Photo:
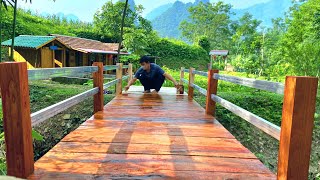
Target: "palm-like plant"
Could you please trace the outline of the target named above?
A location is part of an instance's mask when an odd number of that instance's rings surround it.
[[[19,0],[1,0],[0,7],[0,23],[1,25],[2,23],[2,6],[4,6],[6,10],[7,8],[8,10],[8,6],[9,6],[13,7],[14,11],[13,23],[12,32],[12,40],[11,47],[10,60],[13,61],[13,54],[14,46],[15,30],[16,24],[17,8],[17,1]],[[2,43],[2,38],[1,36],[2,28],[0,24],[0,43],[1,41]],[[1,53],[1,47],[0,50],[0,62],[2,58]],[[31,4],[31,0],[27,0],[26,1],[26,2],[30,1]]]

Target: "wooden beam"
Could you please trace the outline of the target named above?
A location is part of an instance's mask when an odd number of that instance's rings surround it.
[[[218,81],[218,80],[213,78],[213,76],[215,73],[219,73],[219,70],[209,70],[207,74],[208,80],[207,90],[206,107],[206,113],[211,115],[214,116],[215,116],[216,102],[212,100],[211,95],[212,94],[217,95]]]
[[[184,69],[186,68],[182,67],[181,66],[180,75],[180,85],[183,85],[183,83],[182,79],[184,79]]]
[[[99,89],[98,87],[74,96],[65,100],[55,104],[36,112],[31,114],[32,124],[33,127],[46,120],[58,114],[63,111],[64,111],[73,106],[79,103],[84,101],[85,99],[94,95],[98,93]]]
[[[310,77],[294,77],[290,76],[286,77],[284,97],[282,116],[281,133],[278,160],[278,173],[277,175],[279,180],[289,179],[292,180],[308,180],[308,175],[312,138],[312,134],[314,123],[314,118],[316,98],[318,82],[318,78]]]
[[[116,95],[118,95],[122,93],[122,70],[123,70],[122,68],[123,64],[121,63],[117,63],[118,69],[117,67],[116,74],[116,79],[120,79],[119,80],[116,85]]]
[[[128,69],[128,73],[129,77],[128,81],[132,80],[133,78],[133,68],[132,63],[130,63]]]
[[[194,94],[194,89],[192,85],[194,82],[195,73],[194,75],[193,72],[195,70],[194,68],[190,68],[189,71],[189,81],[188,92],[188,96],[189,98],[193,98]]]
[[[3,119],[4,130],[5,136],[6,152],[7,174],[11,176],[22,178],[27,178],[34,170],[34,160],[32,138],[32,134],[30,114],[30,103],[28,81],[27,63],[23,62],[11,62],[9,63],[0,63],[0,85],[2,97]]]
[[[279,127],[260,117],[236,105],[216,95],[212,94],[211,96],[212,100],[218,103],[227,109],[245,120],[258,128],[271,136],[278,140],[280,139],[280,127]]]
[[[104,106],[103,88],[103,83],[104,79],[103,72],[103,62],[94,62],[93,65],[98,67],[98,71],[94,73],[93,74],[94,88],[97,87],[99,88],[99,92],[98,93],[94,95],[94,113],[99,112],[97,111],[102,111]]]
[[[263,90],[272,92],[280,94],[283,94],[284,92],[284,85],[281,83],[268,81],[252,79],[248,78],[243,78],[232,76],[218,74],[214,74],[214,78],[220,80],[226,81],[237,84],[245,86]]]
[[[199,71],[195,70],[193,70],[193,73],[201,76],[208,77],[208,72]]]

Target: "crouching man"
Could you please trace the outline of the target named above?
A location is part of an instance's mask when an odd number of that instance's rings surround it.
[[[172,76],[164,72],[164,70],[160,68],[161,67],[153,63],[150,63],[151,58],[147,56],[144,56],[140,58],[140,64],[141,66],[136,73],[133,79],[129,81],[128,85],[124,87],[126,92],[129,89],[131,85],[135,83],[138,78],[139,80],[144,87],[144,93],[150,93],[150,90],[153,89],[152,93],[158,93],[160,90],[164,82],[165,78],[166,78],[173,82],[176,88],[178,84]]]

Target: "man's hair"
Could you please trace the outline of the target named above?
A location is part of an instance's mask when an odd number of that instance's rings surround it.
[[[148,63],[152,62],[152,58],[149,56],[145,56],[147,55],[143,56],[140,58],[140,64],[144,62],[147,63]]]

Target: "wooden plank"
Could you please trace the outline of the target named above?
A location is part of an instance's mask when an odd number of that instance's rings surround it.
[[[128,82],[133,79],[133,68],[132,63],[130,63],[128,69],[128,73],[129,77]]]
[[[286,77],[284,101],[282,115],[281,133],[278,162],[278,179],[306,180],[308,179],[308,175],[312,138],[312,134],[314,123],[314,118],[316,98],[318,83],[318,78],[312,77],[295,77],[290,76]]]
[[[208,75],[207,96],[206,101],[206,113],[211,115],[214,116],[215,116],[216,102],[212,100],[211,95],[212,94],[217,95],[218,82],[219,81],[213,78],[213,74],[218,73],[219,73],[219,70],[209,70]]]
[[[237,84],[241,85],[258,89],[272,92],[280,94],[284,94],[284,85],[281,83],[268,81],[252,79],[248,78],[242,78],[233,76],[223,75],[215,73],[214,76],[215,79],[220,80],[226,81]]]
[[[185,72],[189,73],[191,71],[188,69],[184,69],[184,73]]]
[[[184,81],[181,79],[184,79],[184,69],[186,68],[182,67],[181,66],[180,75],[180,85],[184,85],[183,84]]]
[[[208,72],[199,71],[195,70],[193,70],[193,74],[196,74],[201,76],[208,77]]]
[[[105,66],[104,67],[104,71],[111,70],[116,70],[118,67],[118,65],[107,65]]]
[[[77,74],[86,74],[96,72],[98,69],[98,67],[88,66],[83,66],[81,67],[73,67],[55,68],[48,68],[34,69],[28,70],[28,76],[29,80],[42,80],[49,79],[53,77],[68,76],[73,76]]]
[[[119,79],[116,85],[116,95],[118,95],[122,93],[122,76],[123,70],[122,72],[123,67],[122,69],[123,64],[121,63],[117,63],[118,69],[117,67],[116,75],[116,79]]]
[[[23,62],[14,62],[12,63],[0,63],[0,86],[2,99],[3,119],[4,132],[5,137],[6,153],[7,173],[8,175],[22,178],[26,178],[34,171],[33,148],[31,133],[30,104],[27,70],[27,63]]]
[[[103,84],[103,88],[104,90],[107,89],[113,85],[118,84],[116,83],[120,80],[118,79],[114,79],[116,80],[113,80],[107,83]]]
[[[232,103],[213,94],[211,96],[212,100],[220,104],[224,107],[232,112],[245,120],[258,128],[271,136],[278,140],[280,140],[280,127],[279,127],[260,117],[236,105]]]
[[[114,173],[121,174],[129,172],[135,174],[145,174],[146,172],[162,170],[179,171],[221,172],[236,173],[271,173],[259,160],[255,159],[229,158],[207,157],[203,156],[159,155],[131,154],[120,154],[98,153],[74,153],[54,152],[50,151],[48,155],[43,157],[36,162],[36,167],[40,169],[45,169],[50,172],[57,171],[67,173],[101,174]]]
[[[191,86],[195,89],[199,91],[202,95],[207,96],[207,90],[202,88],[201,87],[197,85],[192,83]]]
[[[202,145],[194,146],[188,145],[187,147],[182,145],[172,145],[152,144],[146,143],[148,144],[138,144],[130,143],[129,145],[126,143],[105,143],[83,142],[61,142],[52,149],[51,152],[79,153],[105,153],[108,149],[108,153],[115,154],[138,154],[161,155],[182,155],[195,156],[218,157],[240,158],[255,159],[257,158],[254,155],[250,153],[250,151],[242,146],[234,139],[226,141],[222,139],[215,138],[213,143],[209,145]],[[92,147],[89,149],[86,147]]]
[[[195,68],[190,68],[189,73],[190,71],[189,75],[189,79],[188,92],[188,97],[192,99],[194,95],[194,89],[192,85],[194,82],[195,75],[192,73],[194,69]]]
[[[183,78],[182,77],[181,81],[186,84],[189,84],[189,81]]]
[[[35,126],[40,123],[52,117],[69,108],[83,101],[87,98],[92,96],[98,93],[99,92],[99,88],[97,87],[92,89],[77,95],[60,102],[55,104],[36,112],[31,114],[32,124],[32,126]]]
[[[255,179],[264,180],[273,180],[277,179],[272,174],[246,173],[237,173],[215,172],[191,171],[173,171],[165,170],[147,171],[143,173],[145,174],[140,173],[134,174],[129,171],[125,173],[117,173],[114,171],[99,175],[95,175],[80,173],[64,173],[50,172],[42,171],[39,167],[39,170],[33,175],[29,177],[30,180],[47,179],[57,179],[80,180],[86,180],[109,179],[125,179],[129,180],[146,179],[151,179],[155,180],[166,179],[172,180],[177,179],[192,180],[190,179],[205,180],[212,180],[214,176],[215,179],[234,180],[242,179],[251,180],[257,180]]]
[[[104,106],[104,98],[103,94],[104,90],[103,84],[104,80],[103,75],[103,63],[101,62],[94,62],[93,65],[98,67],[98,71],[93,73],[93,88],[97,88],[100,90],[94,96],[94,103],[93,101],[94,107],[94,113],[99,112],[97,111],[102,111]]]

